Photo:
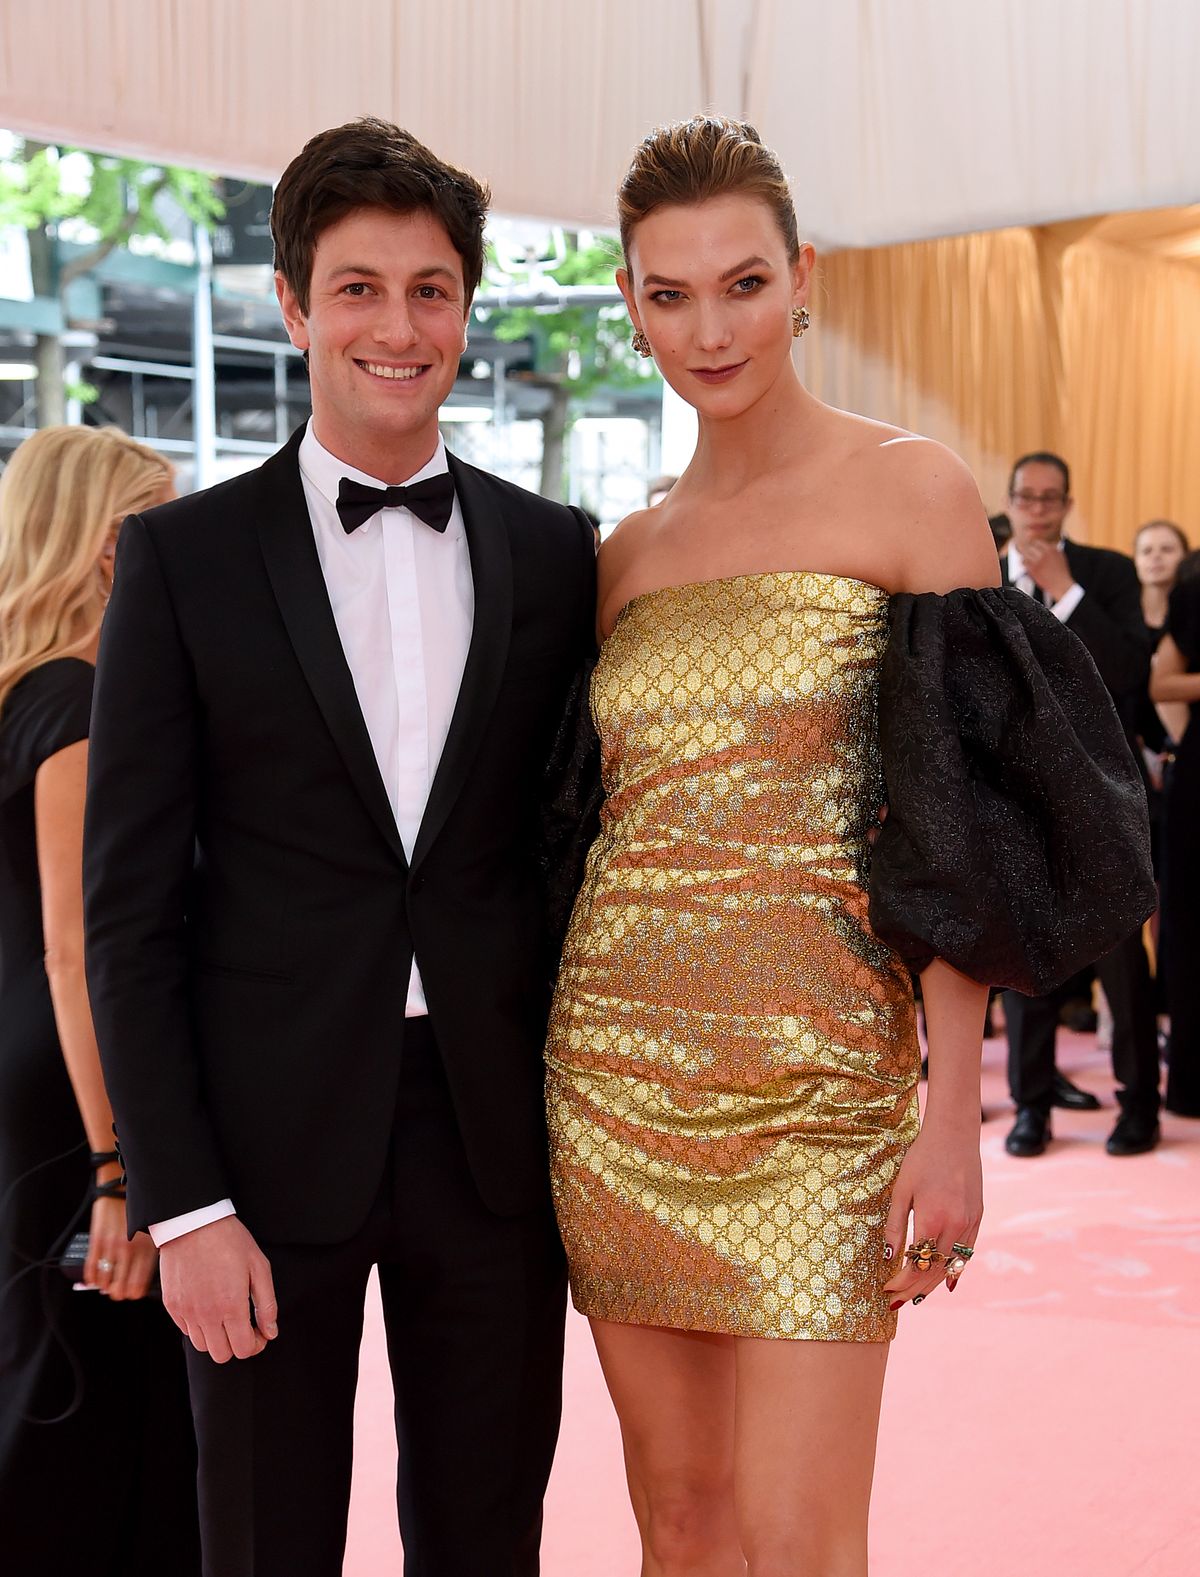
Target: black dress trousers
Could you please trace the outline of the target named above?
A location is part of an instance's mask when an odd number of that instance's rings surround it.
[[[368,1220],[350,1240],[331,1246],[260,1243],[271,1264],[279,1308],[279,1335],[259,1357],[220,1365],[192,1350],[189,1363],[199,1454],[205,1577],[337,1577],[341,1573],[351,1480],[354,1403],[365,1293],[371,1266],[378,1265],[396,1407],[399,1521],[405,1552],[404,1577],[536,1577],[543,1503],[559,1425],[566,1271],[548,1194],[544,1206],[517,1216],[498,1216],[484,1207],[470,1173],[429,1019],[408,1019],[405,1025],[395,1122],[386,1170]]]
[[[1160,1106],[1157,1031],[1153,983],[1141,930],[1132,934],[1095,965],[1113,1015],[1112,1059],[1119,1103],[1125,1112],[1154,1121]],[[1008,990],[1004,995],[1009,1054],[1008,1069],[1010,1090],[1016,1106],[1033,1108],[1048,1117],[1051,1108],[1055,1062],[1055,1037],[1063,994],[1062,990],[1038,997],[1026,997]]]

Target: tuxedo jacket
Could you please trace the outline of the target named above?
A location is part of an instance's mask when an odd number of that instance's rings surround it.
[[[1084,642],[1129,731],[1139,696],[1144,692],[1148,679],[1151,650],[1142,615],[1140,588],[1133,562],[1127,555],[1111,550],[1068,542],[1064,542],[1064,552],[1074,580],[1084,589],[1085,595],[1066,623],[1068,628]],[[1007,554],[1001,557],[1004,584],[1010,584]]]
[[[403,848],[336,629],[298,469],[299,434],[255,472],[125,522],[96,671],[84,857],[89,992],[128,1182],[131,1228],[229,1198],[252,1231],[268,1241],[327,1243],[348,1237],[364,1221],[383,1173],[393,1122],[408,986],[414,951],[472,1173],[487,1205],[514,1214],[547,1199],[541,1056],[548,1006],[544,908],[536,845],[543,766],[571,679],[594,645],[595,552],[585,517],[448,457],[467,537],[476,606],[461,690],[414,849]]]

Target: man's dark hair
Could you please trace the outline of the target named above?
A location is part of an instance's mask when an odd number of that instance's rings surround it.
[[[1017,474],[1021,468],[1029,464],[1041,464],[1053,466],[1060,470],[1063,477],[1063,492],[1066,497],[1070,497],[1070,477],[1068,465],[1059,455],[1048,451],[1039,451],[1024,455],[1014,463],[1010,477],[1008,490],[1011,495],[1015,487]]]
[[[469,303],[482,278],[484,262],[483,232],[491,192],[472,176],[443,162],[407,131],[375,117],[365,117],[315,135],[289,164],[275,189],[270,218],[277,270],[284,276],[304,313],[308,313],[313,263],[317,242],[322,232],[356,209],[379,208],[402,214],[425,212],[441,222],[462,260],[466,299]]]

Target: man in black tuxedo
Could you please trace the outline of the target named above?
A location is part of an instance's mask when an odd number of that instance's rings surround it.
[[[454,381],[482,268],[487,190],[394,126],[366,119],[316,136],[283,174],[272,211],[278,294],[291,341],[307,353],[313,419],[258,471],[125,523],[97,672],[85,872],[91,997],[128,1178],[130,1227],[149,1227],[160,1246],[164,1303],[188,1337],[207,1577],[330,1577],[341,1570],[350,1482],[353,1406],[367,1277],[378,1266],[396,1400],[399,1514],[409,1577],[536,1574],[543,1496],[558,1428],[566,1280],[548,1192],[542,1097],[549,972],[536,841],[542,770],[571,678],[593,643],[595,552],[587,520],[446,455],[437,414]]]
[[[1141,613],[1140,588],[1132,560],[1119,552],[1071,543],[1062,533],[1071,505],[1068,464],[1055,454],[1040,452],[1023,457],[1014,467],[1009,486],[1009,512],[1013,534],[1002,560],[1004,584],[1017,586],[1047,605],[1085,643],[1129,731],[1148,677],[1150,650]],[[1095,965],[1113,1014],[1112,1058],[1122,1112],[1106,1144],[1110,1155],[1132,1155],[1152,1149],[1159,1140],[1158,1048],[1153,990],[1146,952],[1140,930]],[[1010,1154],[1026,1157],[1043,1153],[1050,1138],[1049,1113],[1055,1098],[1054,1047],[1061,993],[1031,999],[1010,991],[1004,997],[1008,1029],[1010,1086],[1018,1117],[1005,1143]]]

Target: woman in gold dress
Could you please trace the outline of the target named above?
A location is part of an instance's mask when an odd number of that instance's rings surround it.
[[[547,1047],[547,1091],[555,1197],[577,1307],[588,1316],[620,1422],[646,1577],[861,1577],[882,1379],[899,1308],[962,1274],[982,1218],[978,1068],[987,986],[997,975],[1032,990],[1151,902],[1136,772],[1084,649],[1042,608],[999,591],[995,549],[975,483],[960,461],[934,442],[823,405],[797,379],[790,346],[807,325],[814,252],[800,241],[785,178],[750,126],[703,116],[655,133],[639,149],[619,195],[625,267],[618,275],[641,349],[700,417],[695,459],[663,503],[627,518],[600,550],[599,656],[589,694],[602,757],[605,804],[564,949]],[[1076,870],[1073,815],[1093,837],[1101,815],[1130,875],[1098,922],[1096,895],[1063,896],[1054,873]],[[918,1122],[919,1054],[908,966],[920,971],[931,1050],[927,1114]],[[1053,701],[1038,664],[1070,674],[1069,702]],[[1095,806],[1072,774],[1087,755]]]

